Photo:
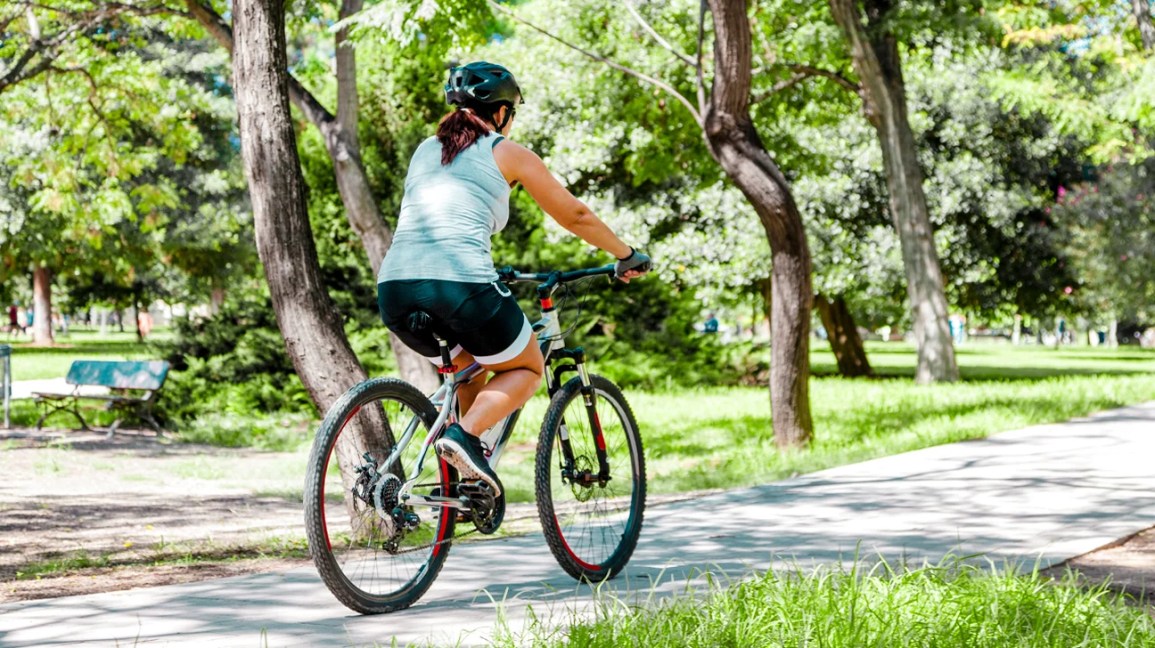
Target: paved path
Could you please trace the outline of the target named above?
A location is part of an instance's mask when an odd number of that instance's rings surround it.
[[[12,382],[11,400],[30,399],[34,392],[69,394],[74,390],[75,386],[67,383],[64,378],[17,381]],[[106,394],[110,391],[105,387],[91,386],[82,386],[79,392],[83,394]]]
[[[1155,406],[1153,402],[1059,425],[1041,426],[824,471],[799,478],[650,509],[639,548],[626,573],[605,592],[626,599],[677,590],[703,569],[734,580],[756,569],[794,561],[804,566],[848,559],[857,551],[866,556],[938,560],[948,553],[980,553],[997,561],[1052,564],[1155,524]],[[0,605],[0,646],[132,645],[251,646],[386,645],[431,641],[441,644],[484,645],[494,630],[500,604],[512,628],[521,629],[529,604],[539,619],[560,624],[590,609],[593,592],[566,577],[553,561],[539,534],[528,537],[456,546],[440,578],[414,609],[368,618],[351,614],[331,597],[311,568],[176,586]]]

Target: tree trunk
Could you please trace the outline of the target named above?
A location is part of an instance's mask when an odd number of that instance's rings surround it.
[[[948,321],[949,313],[939,261],[935,247],[913,132],[910,126],[905,97],[905,90],[896,38],[884,28],[883,21],[890,9],[890,0],[865,0],[870,24],[870,36],[861,20],[855,0],[830,0],[831,10],[850,44],[853,63],[861,82],[865,114],[879,134],[887,180],[891,214],[900,238],[918,354],[915,382],[957,381],[959,376]]]
[[[277,322],[296,371],[320,412],[325,412],[344,391],[368,377],[345,338],[344,328],[323,284],[305,201],[305,187],[298,157],[288,99],[288,82],[283,3],[258,0],[241,0],[233,4],[236,27],[236,47],[233,59],[236,99],[242,152],[252,205],[257,246],[265,270]],[[351,434],[341,442],[353,445],[351,451],[338,453],[342,457],[359,458],[362,449],[374,447],[374,437],[390,435],[386,426],[380,420],[368,425],[353,424]],[[340,466],[345,480],[353,479],[349,465]]]
[[[338,91],[338,115],[334,116],[290,74],[287,79],[290,100],[320,132],[333,165],[339,193],[346,210],[347,219],[363,243],[374,278],[392,241],[392,235],[379,210],[362,163],[357,134],[357,114],[359,102],[357,93],[355,51],[347,39],[347,30],[340,30],[336,36]],[[402,343],[396,336],[389,332],[390,345],[395,355],[401,377],[427,393],[435,389],[439,382],[435,369],[428,361]],[[222,46],[232,53],[234,49],[234,31],[211,7],[200,0],[185,0],[190,12]],[[360,11],[363,0],[342,0],[341,18]]]
[[[34,344],[38,346],[49,346],[54,344],[54,335],[52,326],[51,271],[46,266],[36,265],[33,271],[33,318],[32,339]]]
[[[858,332],[856,324],[844,298],[840,295],[832,299],[819,293],[815,298],[815,305],[827,333],[831,349],[835,356],[840,374],[846,377],[867,377],[874,375],[868,360],[861,337]]]
[[[1119,344],[1118,337],[1118,320],[1114,317],[1112,317],[1109,323],[1106,342],[1108,347],[1112,349],[1118,348]]]
[[[137,339],[138,343],[144,343],[144,334],[141,327],[142,317],[141,319],[140,295],[139,291],[134,288],[133,297],[133,304],[132,302]]]
[[[1155,24],[1152,20],[1150,4],[1150,0],[1132,0],[1133,13],[1136,19],[1140,33],[1142,42],[1144,49],[1150,51],[1155,50]]]
[[[226,293],[224,287],[217,286],[213,288],[210,295],[210,313],[213,315],[219,314],[224,304]]]
[[[752,124],[749,112],[751,72],[751,36],[745,3],[726,0],[707,0],[714,19],[715,47],[715,70],[710,101],[704,116],[704,131],[709,151],[754,207],[766,232],[772,253],[771,300],[771,365],[770,392],[774,438],[779,447],[803,447],[809,443],[813,430],[808,391],[809,369],[809,335],[811,294],[811,262],[802,221],[786,180],[765,148]]]

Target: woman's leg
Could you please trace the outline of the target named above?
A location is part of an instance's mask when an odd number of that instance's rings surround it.
[[[463,414],[469,411],[478,393],[485,385],[489,372],[485,371],[477,374],[470,382],[457,384],[457,396],[459,411]],[[467,351],[462,350],[452,361],[460,371],[475,362],[474,357]]]
[[[462,398],[463,390],[459,388],[459,402],[464,413],[459,423],[463,429],[471,435],[478,436],[527,402],[540,385],[544,367],[544,361],[536,339],[531,339],[524,350],[515,357],[507,361],[483,366],[495,374],[483,387],[468,384],[468,402]],[[464,351],[459,357],[467,355]],[[480,384],[480,379],[474,382]]]

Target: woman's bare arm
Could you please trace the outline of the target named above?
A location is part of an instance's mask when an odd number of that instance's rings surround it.
[[[632,248],[626,244],[582,202],[575,197],[552,175],[540,157],[526,147],[508,140],[503,140],[494,149],[494,156],[500,171],[509,183],[520,182],[542,209],[564,228],[591,244],[621,259],[628,257],[632,252]]]

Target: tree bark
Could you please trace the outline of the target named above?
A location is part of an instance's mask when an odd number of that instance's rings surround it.
[[[844,298],[840,295],[832,299],[818,293],[815,297],[815,305],[825,329],[841,375],[847,377],[867,377],[874,375],[871,367],[855,322]]]
[[[1132,0],[1133,13],[1136,19],[1140,33],[1142,44],[1145,50],[1150,51],[1155,50],[1155,23],[1152,19],[1151,13],[1150,0]]]
[[[392,233],[380,212],[361,159],[357,131],[359,101],[357,92],[355,50],[347,39],[347,30],[340,30],[335,37],[338,90],[337,117],[331,113],[291,75],[287,75],[289,99],[320,132],[333,165],[339,193],[345,208],[348,221],[363,244],[374,278],[392,241]],[[390,332],[389,339],[401,377],[427,393],[437,387],[439,380],[431,363],[409,348]],[[190,13],[231,54],[234,50],[234,31],[209,5],[200,0],[185,0]],[[342,0],[341,18],[360,11],[364,0]]]
[[[884,28],[882,23],[891,7],[891,0],[864,0],[870,25],[863,26],[856,0],[829,0],[834,17],[850,44],[853,63],[861,82],[865,114],[877,131],[882,149],[892,217],[900,238],[918,353],[915,381],[921,384],[942,381],[957,381],[959,376],[948,322],[949,312],[939,260],[936,252],[914,137],[909,121],[901,65],[896,38]]]
[[[368,377],[349,345],[341,321],[322,282],[316,249],[306,208],[304,180],[302,176],[289,105],[283,3],[264,0],[239,0],[232,5],[237,28],[233,65],[242,152],[254,216],[257,247],[266,275],[278,324],[295,369],[319,411],[325,412],[344,391]],[[381,420],[365,424],[364,412],[341,443],[353,444],[354,452],[341,452],[339,456],[358,458],[362,449],[375,447],[375,437],[386,437],[390,432]],[[350,466],[341,466],[344,479],[352,479]]]
[[[55,343],[52,325],[51,270],[45,266],[36,265],[33,271],[33,318],[32,339],[34,344],[38,346],[49,346]]]
[[[714,20],[715,46],[715,70],[711,96],[704,118],[704,133],[709,151],[754,207],[765,230],[771,248],[772,262],[771,315],[772,331],[770,393],[774,438],[779,447],[803,447],[809,443],[813,430],[808,391],[809,369],[809,335],[811,294],[811,260],[800,215],[785,178],[765,148],[752,123],[749,112],[751,73],[751,36],[745,2],[730,0],[707,0]]]

